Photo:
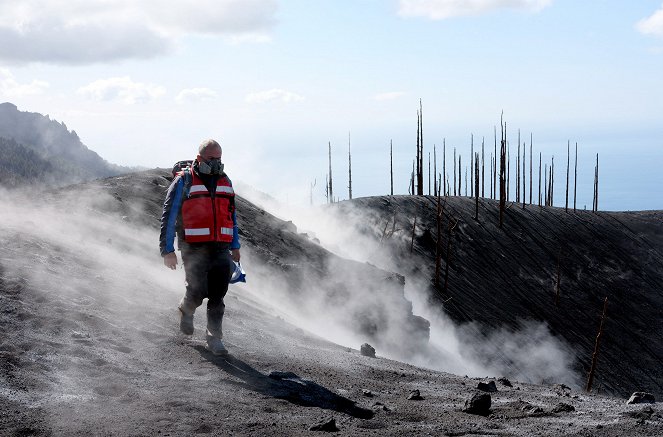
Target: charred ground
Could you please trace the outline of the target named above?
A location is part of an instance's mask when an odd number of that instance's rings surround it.
[[[499,382],[487,417],[461,412],[481,380],[419,368],[396,361],[361,356],[357,350],[335,345],[284,320],[284,315],[262,299],[270,282],[278,283],[296,299],[304,293],[320,293],[323,305],[364,293],[375,303],[347,316],[346,322],[371,320],[351,326],[358,336],[379,343],[383,323],[402,322],[404,334],[413,339],[426,338],[428,323],[416,315],[403,295],[402,276],[333,255],[288,223],[239,198],[238,202],[247,265],[256,266],[244,288],[232,288],[227,299],[225,332],[231,356],[224,359],[207,354],[201,332],[205,317],[196,317],[196,335],[189,339],[178,334],[176,306],[182,292],[181,275],[174,277],[160,263],[155,243],[163,196],[169,181],[168,171],[156,170],[68,187],[45,195],[36,206],[16,203],[17,212],[3,216],[0,238],[0,323],[3,334],[0,346],[0,435],[193,435],[303,435],[316,422],[334,417],[342,435],[372,434],[377,435],[655,435],[663,425],[657,406],[625,405],[625,398],[582,393],[561,385],[533,385],[512,380],[512,387]],[[523,227],[540,229],[541,224],[522,224],[531,220],[512,207],[506,218],[517,238],[500,236],[489,222],[490,205],[484,205],[486,222],[470,223],[465,199],[450,200],[444,211],[464,220],[455,235],[448,297],[433,294],[457,320],[479,320],[487,329],[531,314],[536,302],[522,302],[528,296],[540,301],[539,318],[551,304],[550,273],[555,270],[556,248],[537,250],[548,255],[524,271],[534,276],[535,266],[542,268],[536,288],[519,270],[538,255],[523,248]],[[649,291],[653,314],[643,309],[637,314],[645,323],[627,318],[618,327],[638,326],[651,336],[650,348],[622,349],[616,341],[601,354],[606,360],[632,352],[633,366],[616,366],[615,374],[624,380],[639,382],[632,390],[649,388],[638,377],[648,371],[660,385],[660,378],[648,364],[660,354],[660,311],[660,287]],[[387,222],[396,210],[403,230],[414,212],[422,225],[416,233],[414,251],[422,259],[420,275],[430,275],[430,215],[435,215],[431,198],[396,198],[357,199],[354,204],[377,210]],[[560,328],[568,326],[591,345],[601,308],[586,308],[561,299],[560,306],[548,310],[565,321],[558,326],[548,320],[558,336],[569,335]],[[648,264],[633,274],[644,288],[660,266],[660,228],[655,225]],[[649,236],[651,223],[645,218],[629,225],[634,235],[623,238],[624,249],[639,250],[639,232]],[[367,284],[339,283],[328,275],[337,266],[359,270]],[[597,256],[590,245],[569,238],[578,252],[592,259]],[[475,226],[482,228],[499,243],[477,243]],[[589,333],[575,326],[576,310],[588,317]],[[601,361],[597,375],[606,391],[611,388],[605,375],[607,361]],[[563,276],[562,298],[572,299],[569,276]],[[546,225],[564,220],[559,211],[552,211],[556,218],[537,218]],[[588,227],[601,236],[600,227],[615,220],[603,219]],[[407,400],[411,390],[419,390],[424,400]],[[392,250],[410,251],[394,238]],[[620,240],[611,240],[606,247],[611,255]],[[469,275],[474,267],[483,266],[478,279]],[[522,296],[510,304],[514,286]],[[472,257],[479,251],[492,253],[484,259]],[[607,340],[617,328],[606,326]],[[593,300],[600,302],[604,294],[598,291]],[[379,309],[396,306],[396,313]],[[618,257],[600,255],[597,261]]]

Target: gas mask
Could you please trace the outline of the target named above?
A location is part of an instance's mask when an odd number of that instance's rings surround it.
[[[213,158],[207,161],[203,161],[199,162],[198,166],[198,170],[201,174],[210,175],[219,175],[223,173],[224,165],[220,159]]]

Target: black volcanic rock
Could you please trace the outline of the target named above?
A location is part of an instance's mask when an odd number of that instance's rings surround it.
[[[486,392],[496,392],[498,391],[496,386],[495,381],[491,381],[487,382],[479,382],[476,389]]]
[[[376,356],[376,352],[374,348],[369,344],[365,343],[361,345],[360,350],[361,355],[373,358],[377,357]]]
[[[651,403],[655,403],[655,397],[654,395],[650,393],[640,392],[634,392],[631,396],[627,402],[627,404]]]
[[[482,393],[476,392],[471,395],[471,397],[465,401],[464,407],[462,411],[471,414],[477,415],[486,416],[490,413],[491,401],[491,396],[486,393]]]

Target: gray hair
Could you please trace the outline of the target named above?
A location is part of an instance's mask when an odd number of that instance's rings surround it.
[[[199,152],[198,150],[199,155],[203,155],[206,150],[210,147],[217,147],[221,150],[222,150],[220,144],[216,141],[212,139],[207,139],[202,142],[199,147]]]

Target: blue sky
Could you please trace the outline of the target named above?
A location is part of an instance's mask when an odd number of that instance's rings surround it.
[[[395,192],[406,193],[413,159],[419,98],[423,100],[425,153],[446,140],[449,161],[454,147],[467,163],[471,136],[492,146],[494,129],[503,110],[514,155],[518,130],[548,162],[555,154],[557,183],[564,180],[567,140],[579,146],[579,206],[591,204],[594,158],[601,154],[601,208],[614,210],[663,209],[661,165],[663,161],[663,7],[662,1],[495,0],[199,0],[184,2],[109,0],[25,0],[20,2],[0,0],[0,100],[15,103],[20,110],[48,114],[77,132],[85,144],[109,161],[125,165],[168,166],[175,160],[192,157],[200,140],[214,136],[224,145],[224,161],[231,176],[288,202],[307,203],[310,184],[316,179],[315,203],[324,202],[324,181],[327,170],[327,142],[332,142],[336,195],[347,199],[347,141],[350,132],[353,151],[353,196],[387,194],[389,187],[389,142],[394,141]],[[563,189],[556,188],[556,204],[563,204]]]

